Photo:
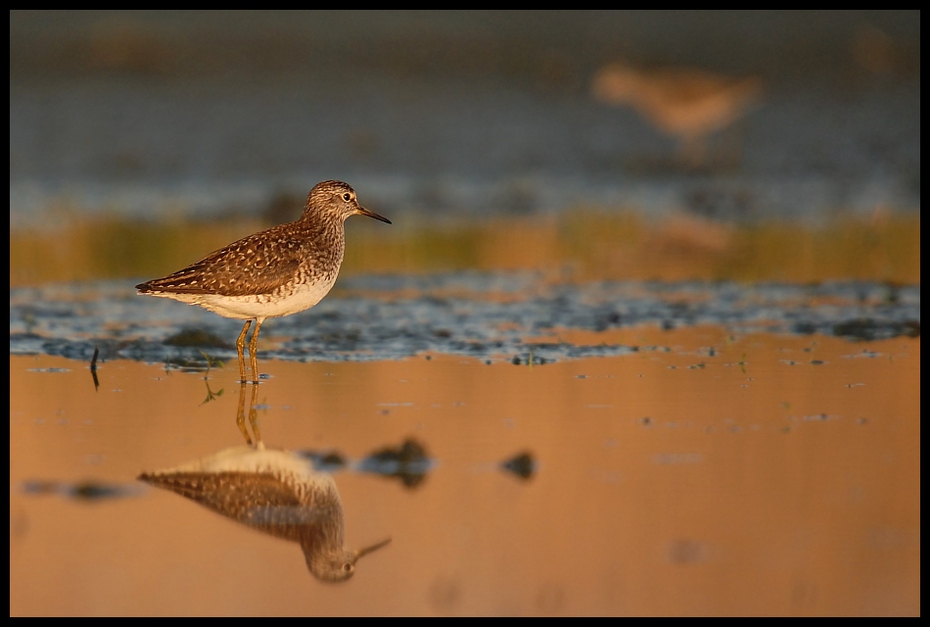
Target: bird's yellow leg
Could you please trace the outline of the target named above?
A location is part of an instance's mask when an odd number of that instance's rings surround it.
[[[259,382],[259,375],[257,361],[257,343],[260,330],[262,323],[262,319],[256,319],[256,327],[250,341],[249,348],[251,361],[251,365],[253,377],[253,383],[258,384]]]
[[[252,322],[253,321],[247,320],[236,342],[237,352],[240,374],[240,382],[246,382],[244,352],[245,338]]]

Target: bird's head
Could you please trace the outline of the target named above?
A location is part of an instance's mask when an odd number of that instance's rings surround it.
[[[353,215],[364,215],[386,223],[391,224],[390,220],[359,205],[355,191],[346,183],[340,181],[328,180],[319,183],[313,187],[308,197],[306,213],[322,213],[337,217],[343,221]]]

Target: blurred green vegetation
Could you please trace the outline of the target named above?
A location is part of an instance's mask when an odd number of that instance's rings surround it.
[[[555,217],[516,217],[434,224],[384,226],[351,219],[347,225],[347,251],[342,273],[428,273],[453,270],[534,270],[551,274],[553,280],[713,280],[811,282],[858,279],[908,284],[920,283],[920,215],[878,213],[868,218],[845,218],[817,227],[786,223],[731,225],[682,214],[655,223],[631,213],[576,212]],[[10,233],[11,286],[100,279],[151,278],[177,270],[238,238],[269,226],[255,221],[137,223],[110,217],[47,230],[16,231]]]

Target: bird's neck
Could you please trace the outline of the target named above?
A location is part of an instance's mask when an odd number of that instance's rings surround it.
[[[320,215],[312,215],[306,212],[296,223],[303,232],[307,241],[311,243],[316,252],[326,251],[327,257],[323,264],[338,268],[344,258],[345,242],[345,231],[344,220],[340,216]]]

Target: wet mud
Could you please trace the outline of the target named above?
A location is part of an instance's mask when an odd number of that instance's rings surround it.
[[[567,341],[568,331],[600,332],[651,324],[666,329],[718,324],[736,333],[765,332],[800,335],[821,334],[859,341],[920,336],[920,287],[871,282],[838,282],[813,285],[716,283],[596,282],[584,284],[552,284],[531,273],[449,273],[419,278],[407,276],[361,276],[342,281],[340,290],[311,310],[266,324],[259,351],[261,358],[295,361],[339,361],[394,360],[425,353],[471,356],[482,360],[542,365],[559,360],[622,355],[661,347]],[[129,359],[184,368],[205,369],[209,358],[236,360],[233,342],[241,325],[193,307],[136,296],[129,281],[11,289],[10,354],[46,354],[89,362],[97,349],[102,360]]]

